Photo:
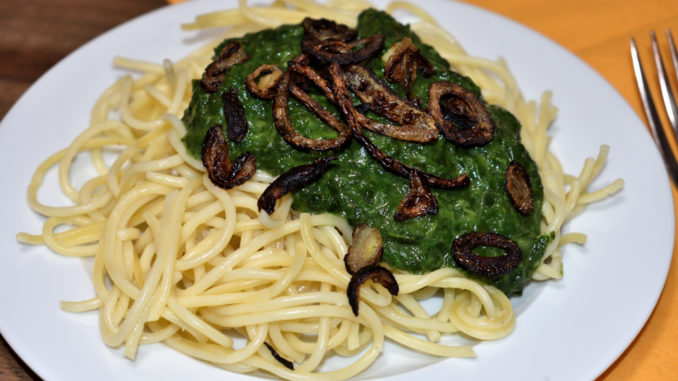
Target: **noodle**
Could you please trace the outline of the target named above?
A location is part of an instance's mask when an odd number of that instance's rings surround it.
[[[469,357],[474,355],[471,346],[451,346],[438,343],[444,335],[459,334],[483,341],[504,337],[512,331],[516,320],[509,299],[495,288],[464,277],[457,269],[445,268],[422,275],[394,272],[401,292],[394,298],[380,286],[367,284],[361,292],[359,317],[352,314],[345,292],[350,278],[342,260],[351,242],[351,227],[338,216],[299,214],[292,210],[290,194],[280,201],[274,215],[259,214],[256,200],[273,179],[263,172],[235,189],[225,190],[212,185],[200,161],[188,155],[180,138],[187,132],[179,118],[191,97],[190,79],[199,77],[210,59],[211,47],[204,47],[181,61],[157,64],[116,57],[115,65],[145,73],[139,78],[123,77],[104,93],[92,111],[90,126],[67,147],[46,159],[37,169],[28,188],[28,203],[33,210],[47,217],[41,235],[17,234],[19,242],[44,245],[61,254],[75,257],[94,256],[93,285],[96,297],[82,302],[62,302],[62,309],[75,312],[99,310],[101,337],[109,347],[123,347],[125,356],[134,360],[140,344],[162,342],[188,355],[236,372],[264,371],[289,380],[348,379],[369,367],[383,350],[385,338],[417,351],[441,357]],[[587,159],[579,176],[565,175],[557,159],[548,150],[549,138],[546,132],[557,111],[546,92],[538,103],[524,100],[506,64],[468,56],[455,39],[438,26],[430,16],[412,4],[395,1],[386,10],[406,10],[422,19],[411,27],[428,43],[434,45],[456,70],[471,77],[482,88],[486,99],[512,111],[522,123],[522,141],[538,165],[544,188],[542,231],[556,234],[533,278],[537,280],[562,277],[561,247],[568,243],[584,243],[587,237],[580,233],[559,234],[561,225],[588,205],[621,189],[621,179],[600,190],[588,192],[588,186],[602,169],[609,148],[602,146],[597,159]],[[323,5],[307,0],[276,1],[271,7],[249,7],[241,0],[238,9],[198,16],[193,23],[184,25],[185,30],[229,26],[229,37],[259,28],[299,22],[309,13],[352,25],[359,11],[370,5],[362,1],[332,1]],[[47,171],[57,165],[61,190],[72,200],[75,206],[50,206],[39,203],[37,193]],[[79,155],[89,155],[98,174],[76,190],[69,177],[73,160]],[[350,364],[340,369],[322,369],[322,361],[333,354],[350,358]],[[281,357],[298,364],[293,372],[275,359],[267,344]],[[436,297],[440,303],[434,311],[422,301]],[[113,151],[117,156],[111,165],[105,165],[104,155]],[[245,346],[234,345],[244,338]]]

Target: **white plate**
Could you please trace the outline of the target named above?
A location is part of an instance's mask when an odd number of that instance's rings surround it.
[[[650,314],[663,287],[672,254],[674,225],[673,208],[669,184],[659,157],[641,121],[624,100],[608,83],[572,54],[538,34],[514,22],[475,7],[444,0],[426,2],[424,6],[463,43],[472,54],[490,58],[505,57],[528,98],[535,99],[546,89],[551,89],[560,113],[551,131],[554,136],[552,147],[569,173],[578,171],[586,157],[596,155],[600,144],[610,144],[611,152],[606,166],[594,189],[622,176],[627,183],[622,193],[591,207],[565,229],[589,233],[589,241],[583,248],[569,246],[565,251],[565,279],[528,290],[528,296],[515,300],[519,313],[515,332],[502,340],[477,345],[477,359],[438,359],[390,349],[378,361],[389,366],[369,370],[367,376],[390,374],[403,381],[417,375],[427,379],[503,379],[560,380],[593,379],[607,368],[633,340]],[[87,261],[61,257],[44,248],[18,245],[14,236],[18,231],[39,232],[43,219],[28,209],[24,194],[33,170],[47,155],[67,145],[86,125],[94,100],[121,74],[110,65],[115,54],[158,62],[165,58],[178,59],[205,41],[205,35],[180,31],[179,24],[193,20],[194,15],[234,5],[236,1],[196,1],[160,9],[127,23],[90,42],[60,62],[30,88],[6,116],[0,127],[0,172],[5,177],[0,188],[2,211],[0,222],[0,328],[3,336],[30,367],[47,380],[180,379],[250,379],[208,366],[159,345],[141,347],[136,363],[126,360],[120,351],[107,348],[99,338],[97,313],[73,314],[59,310],[60,300],[78,300],[92,297]],[[39,195],[44,201],[63,202],[52,174]]]

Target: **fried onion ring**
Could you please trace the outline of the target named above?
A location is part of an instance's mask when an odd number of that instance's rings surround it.
[[[434,117],[422,111],[394,92],[368,69],[360,65],[348,65],[344,71],[343,78],[350,89],[360,98],[362,102],[370,105],[370,110],[385,116],[400,125],[385,124],[376,122],[361,114],[358,117],[358,121],[361,125],[369,130],[400,140],[418,142],[429,142],[435,140],[438,136],[438,131],[436,127]]]
[[[227,132],[230,141],[237,143],[243,140],[248,128],[245,116],[245,111],[242,103],[239,99],[236,92],[232,87],[221,95],[223,104],[224,114],[227,124]]]
[[[392,295],[397,296],[399,292],[399,286],[393,274],[387,269],[378,265],[371,265],[360,269],[352,276],[347,287],[347,295],[350,305],[355,316],[358,316],[359,308],[359,296],[361,286],[369,280],[371,280],[380,284]]]
[[[323,41],[331,39],[338,40],[345,42],[349,42],[357,37],[357,32],[345,25],[337,23],[331,20],[323,19],[314,19],[307,17],[302,21],[302,25],[306,34],[318,40]]]
[[[466,174],[462,174],[453,179],[444,178],[418,170],[388,156],[376,147],[362,132],[362,128],[358,122],[360,114],[351,103],[351,99],[342,75],[340,66],[336,63],[332,63],[330,67],[330,71],[336,99],[343,116],[346,120],[352,131],[354,136],[367,152],[385,168],[390,171],[396,174],[409,179],[412,172],[417,170],[424,183],[430,186],[443,189],[454,189],[467,186],[471,181]]]
[[[403,37],[403,39],[392,46],[385,54],[386,62],[384,69],[384,74],[387,81],[400,84],[406,89],[406,95],[409,100],[415,100],[412,91],[412,86],[416,80],[417,75],[417,71],[420,67],[425,77],[431,77],[435,72],[431,64],[419,51],[414,45],[411,39],[407,37]]]
[[[218,58],[211,63],[206,67],[205,72],[201,81],[201,85],[204,90],[209,93],[214,93],[219,89],[227,71],[234,65],[247,61],[248,57],[244,50],[242,43],[233,41],[231,41],[223,48]]]
[[[231,163],[229,156],[228,144],[224,135],[221,125],[214,125],[208,129],[202,147],[202,161],[207,171],[210,180],[216,185],[224,189],[229,189],[241,184],[250,179],[256,173],[256,160],[254,155],[249,152],[245,152],[236,158],[235,162]]]
[[[510,164],[505,174],[505,190],[513,206],[521,215],[526,216],[531,215],[535,207],[532,188],[529,175],[523,165],[514,161],[510,163]]]
[[[276,93],[276,89],[283,73],[282,70],[275,65],[271,64],[263,64],[256,68],[246,79],[246,87],[250,93],[251,93],[259,99],[270,100],[274,99]]]
[[[442,81],[431,84],[428,91],[429,99],[428,110],[435,120],[436,125],[445,138],[457,145],[465,147],[472,147],[485,145],[493,139],[494,133],[494,127],[489,113],[481,101],[471,92],[456,83]],[[463,128],[448,120],[456,117],[471,121],[471,127]],[[442,97],[447,95],[452,96],[452,101],[446,103],[447,115],[443,115],[441,104]]]
[[[285,141],[297,148],[318,151],[324,151],[337,148],[342,146],[350,140],[351,134],[350,129],[346,127],[327,111],[300,89],[290,85],[290,71],[288,70],[281,77],[279,82],[274,100],[273,111],[274,124],[276,128]],[[322,119],[338,132],[338,136],[333,139],[313,139],[303,136],[295,130],[290,119],[288,107],[289,92],[294,91],[296,97],[300,99],[304,105],[310,108],[316,115]]]
[[[381,260],[383,252],[383,240],[378,229],[362,224],[358,224],[354,229],[352,235],[352,242],[348,249],[347,253],[344,257],[344,261],[346,269],[349,274],[354,274],[362,268],[368,266],[377,264]]]
[[[259,210],[263,210],[270,214],[274,212],[276,200],[282,197],[291,191],[299,189],[315,181],[328,169],[329,165],[332,161],[338,159],[334,156],[327,157],[316,159],[313,163],[297,166],[284,173],[274,180],[264,191],[258,200],[257,205]]]
[[[455,239],[452,248],[453,257],[456,264],[465,269],[475,274],[490,278],[495,278],[514,269],[519,265],[522,258],[522,251],[515,242],[504,236],[496,233],[488,232],[469,232]],[[503,256],[493,257],[482,256],[474,253],[472,250],[479,246],[493,246],[504,250],[507,253]]]
[[[382,49],[384,41],[384,35],[376,35],[363,39],[347,43],[340,40],[336,40],[332,39],[323,41],[315,38],[309,35],[305,35],[301,41],[301,47],[303,52],[323,61],[342,64],[342,65],[362,62],[372,57]],[[363,45],[363,47],[354,52],[352,48]]]
[[[427,185],[425,184],[419,171],[412,171],[410,174],[410,192],[400,204],[393,218],[399,222],[427,215],[434,215],[438,213],[438,203],[436,198],[431,192]]]

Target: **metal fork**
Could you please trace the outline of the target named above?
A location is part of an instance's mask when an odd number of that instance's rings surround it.
[[[635,39],[631,37],[631,54],[638,87],[648,122],[650,126],[655,142],[658,147],[668,172],[674,184],[678,187],[678,163],[668,140],[652,96],[639,58]],[[672,128],[674,141],[678,141],[678,108],[676,104],[676,94],[672,89],[663,61],[654,31],[651,31],[651,39],[652,49],[662,96],[666,112]],[[667,28],[666,33],[673,65],[673,72],[678,82],[678,56],[671,31]]]

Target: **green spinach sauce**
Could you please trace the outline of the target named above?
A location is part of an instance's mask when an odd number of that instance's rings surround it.
[[[339,158],[320,180],[295,193],[293,206],[296,210],[314,213],[331,212],[345,217],[350,224],[366,223],[380,230],[385,243],[383,260],[393,267],[416,273],[428,272],[443,267],[456,267],[451,254],[451,244],[456,237],[470,231],[491,231],[507,236],[519,245],[524,255],[519,267],[496,279],[488,281],[508,294],[519,294],[535,270],[552,235],[540,235],[541,208],[543,200],[543,191],[536,165],[520,142],[520,124],[513,115],[499,107],[489,105],[489,109],[496,129],[494,139],[484,147],[470,148],[457,147],[442,137],[429,144],[408,143],[365,131],[366,135],[385,153],[410,165],[440,176],[453,177],[465,172],[470,178],[471,185],[461,190],[432,190],[439,202],[439,214],[396,223],[393,216],[399,204],[409,191],[408,181],[387,171],[367,154],[355,140],[344,150],[334,152]],[[245,89],[245,78],[261,64],[274,64],[285,70],[288,61],[301,54],[300,43],[304,29],[299,25],[288,25],[239,37],[250,60],[230,68],[217,94],[205,93],[196,79],[193,85],[193,97],[182,119],[188,130],[184,142],[190,154],[200,158],[202,141],[208,128],[216,123],[226,127],[220,93],[233,87],[244,106],[249,129],[242,142],[229,144],[231,159],[248,150],[256,155],[258,168],[276,175],[329,153],[302,152],[287,144],[275,129],[272,116],[272,101],[257,100]],[[377,34],[386,35],[384,51],[407,35],[434,66],[436,74],[428,79],[419,75],[412,92],[426,105],[428,87],[434,81],[446,80],[458,83],[480,96],[480,90],[470,79],[451,71],[447,62],[430,46],[424,44],[409,28],[381,11],[367,10],[359,16],[357,30],[360,38]],[[535,212],[528,217],[521,216],[513,207],[504,190],[504,174],[511,161],[518,161],[526,168],[531,179],[535,200]],[[332,138],[337,134],[290,96],[289,106],[291,121],[300,133],[313,138]],[[384,61],[378,56],[365,64],[383,79]],[[327,108],[339,115],[335,107],[317,92],[311,95]],[[480,247],[475,251],[484,255],[502,255],[500,250]],[[398,85],[388,84],[399,94],[404,95],[404,89]],[[227,40],[214,50],[218,53]],[[371,114],[371,118],[380,119],[379,115]]]

